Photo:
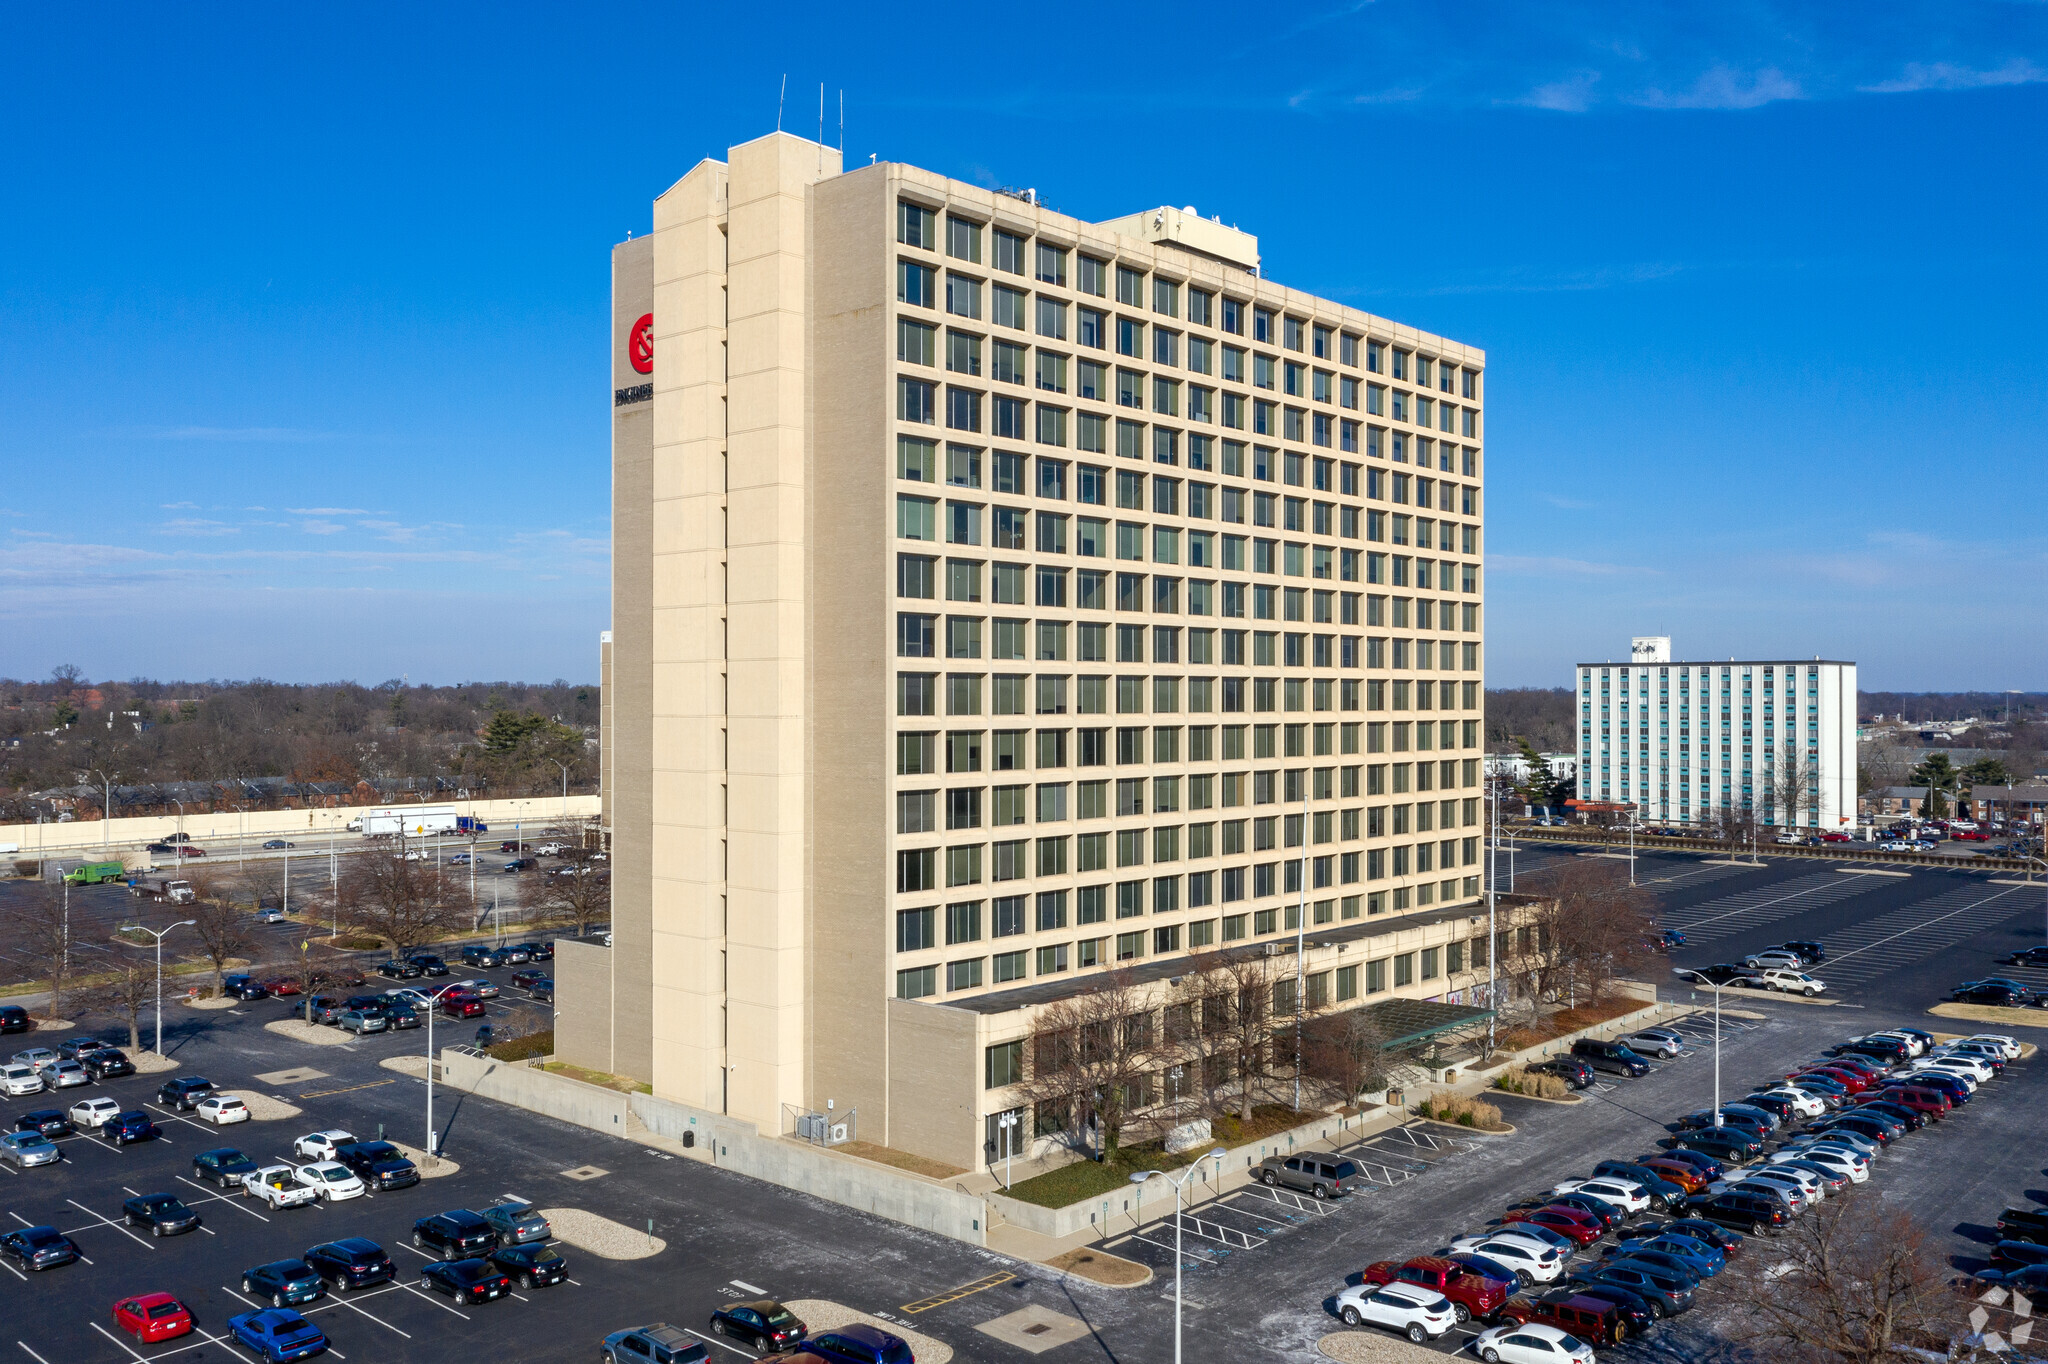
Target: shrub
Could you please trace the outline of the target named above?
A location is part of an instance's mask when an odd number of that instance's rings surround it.
[[[1548,1099],[1563,1099],[1569,1095],[1569,1087],[1563,1079],[1552,1075],[1532,1074],[1522,1067],[1514,1065],[1495,1078],[1494,1087],[1506,1092]]]
[[[1504,1126],[1499,1109],[1495,1106],[1471,1099],[1452,1096],[1447,1096],[1437,1099],[1425,1099],[1417,1104],[1416,1111],[1423,1117],[1483,1130],[1498,1130]]]
[[[382,949],[385,943],[381,938],[358,936],[356,937],[338,938],[334,939],[332,945],[338,949],[352,951],[369,951]]]
[[[510,1061],[523,1060],[553,1054],[555,1033],[551,1030],[535,1032],[494,1044],[487,1049],[487,1054],[497,1059]]]

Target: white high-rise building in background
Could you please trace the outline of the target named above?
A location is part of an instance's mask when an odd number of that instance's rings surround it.
[[[1628,663],[1583,663],[1577,669],[1579,796],[1584,801],[1630,805],[1639,817],[1662,823],[1711,823],[1727,811],[1752,810],[1763,823],[1828,832],[1854,824],[1856,812],[1856,663],[1823,659],[1673,662],[1668,637],[1633,638]]]

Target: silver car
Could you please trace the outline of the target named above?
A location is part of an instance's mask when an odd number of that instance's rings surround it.
[[[22,1168],[57,1162],[60,1158],[60,1150],[54,1142],[36,1132],[12,1132],[0,1137],[0,1158]]]
[[[1639,1054],[1665,1060],[1678,1055],[1687,1047],[1687,1039],[1675,1032],[1668,1029],[1649,1027],[1623,1037],[1619,1041]]]
[[[349,1010],[339,1015],[336,1021],[339,1028],[359,1035],[384,1031],[387,1026],[387,1020],[382,1013],[357,1010]]]
[[[44,1078],[53,1090],[90,1084],[93,1076],[77,1061],[58,1061],[46,1069]]]

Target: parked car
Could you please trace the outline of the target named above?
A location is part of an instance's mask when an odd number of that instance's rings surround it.
[[[289,1259],[267,1263],[242,1271],[242,1293],[247,1296],[269,1299],[274,1307],[284,1307],[314,1301],[326,1294],[325,1283],[311,1265],[302,1259]]]
[[[2013,1207],[2002,1210],[1998,1215],[1995,1224],[2001,1240],[2012,1241],[2025,1241],[2048,1245],[2048,1208],[2029,1209]]]
[[[1562,1290],[1537,1298],[1515,1297],[1502,1308],[1503,1326],[1513,1323],[1526,1325],[1531,1323],[1552,1326],[1582,1341],[1618,1344],[1631,1333],[1626,1316],[1615,1303]]]
[[[240,1149],[223,1147],[201,1152],[193,1157],[193,1178],[224,1189],[241,1189],[243,1177],[256,1172],[259,1168],[256,1162]]]
[[[1674,1152],[1689,1150],[1699,1151],[1727,1163],[1739,1165],[1761,1153],[1764,1140],[1759,1136],[1733,1125],[1717,1128],[1710,1127],[1699,1130],[1683,1132],[1662,1140],[1659,1144]]]
[[[1640,1184],[1624,1179],[1596,1176],[1590,1179],[1571,1179],[1563,1181],[1552,1190],[1553,1195],[1578,1193],[1598,1198],[1621,1209],[1624,1213],[1630,1216],[1650,1210],[1652,1203],[1651,1194]]]
[[[1510,1228],[1496,1234],[1461,1237],[1439,1255],[1461,1253],[1476,1254],[1496,1262],[1513,1271],[1520,1283],[1550,1283],[1562,1275],[1564,1258],[1555,1246],[1528,1237],[1515,1235]]]
[[[41,1075],[33,1066],[10,1062],[0,1068],[0,1086],[9,1097],[19,1097],[43,1092],[45,1086]]]
[[[1398,1331],[1417,1344],[1438,1338],[1450,1330],[1457,1320],[1451,1302],[1441,1293],[1411,1285],[1364,1283],[1342,1289],[1336,1297],[1336,1311],[1348,1326],[1374,1325]]]
[[[35,1132],[16,1131],[0,1135],[0,1160],[21,1169],[58,1162],[62,1158],[60,1150],[54,1141]]]
[[[1781,949],[1798,955],[1805,966],[1818,965],[1826,959],[1826,952],[1823,944],[1814,940],[1792,940],[1780,945]]]
[[[513,973],[509,979],[514,988],[530,989],[536,982],[547,978],[547,971],[534,967],[527,967]]]
[[[1590,1039],[1581,1039],[1572,1045],[1571,1054],[1584,1060],[1596,1069],[1633,1078],[1648,1074],[1651,1068],[1649,1062],[1622,1043]]]
[[[189,1232],[201,1226],[201,1217],[174,1195],[167,1193],[157,1193],[130,1198],[122,1204],[124,1222],[131,1227],[147,1227],[153,1236],[160,1237]]]
[[[249,1121],[252,1115],[244,1101],[231,1095],[214,1093],[201,1100],[195,1109],[196,1116],[217,1125],[229,1125]]]
[[[31,1031],[35,1025],[24,1007],[15,1005],[0,1006],[0,1035]]]
[[[294,1176],[299,1183],[316,1191],[321,1198],[329,1202],[345,1201],[366,1195],[367,1188],[358,1176],[338,1161],[323,1160],[296,1167]]]
[[[509,1200],[485,1208],[480,1215],[495,1234],[500,1245],[507,1246],[545,1241],[552,1237],[552,1230],[546,1218],[531,1204]]]
[[[1449,1258],[1434,1256],[1417,1256],[1403,1262],[1388,1260],[1368,1265],[1361,1276],[1364,1284],[1400,1284],[1434,1292],[1449,1300],[1458,1325],[1474,1318],[1491,1321],[1516,1285],[1516,1280],[1494,1278]]]
[[[1311,1152],[1296,1155],[1267,1157],[1258,1168],[1258,1177],[1269,1186],[1282,1186],[1307,1192],[1316,1198],[1339,1197],[1368,1182],[1359,1166],[1353,1161],[1335,1155]]]
[[[249,1172],[242,1177],[241,1188],[244,1197],[257,1199],[276,1209],[315,1205],[319,1200],[322,1190],[298,1178],[296,1167],[280,1163]]]
[[[100,1081],[134,1074],[136,1070],[134,1063],[124,1052],[116,1048],[107,1047],[88,1052],[79,1057],[79,1064],[96,1080]]]
[[[462,991],[452,991],[440,998],[439,1009],[443,1015],[452,1019],[463,1019],[482,1016],[487,1012],[486,1006],[482,1000]]]
[[[303,984],[297,977],[286,975],[274,975],[263,979],[259,984],[273,997],[285,998],[300,995],[303,991]]]
[[[613,1332],[600,1340],[601,1364],[636,1364],[665,1357],[675,1364],[701,1364],[709,1358],[709,1347],[682,1328],[664,1323],[655,1324]],[[911,1356],[906,1346],[900,1357],[900,1364],[910,1364]],[[895,1359],[888,1364],[899,1364]]]
[[[376,1242],[360,1237],[347,1237],[309,1247],[303,1257],[333,1290],[360,1289],[394,1279],[396,1269],[388,1255]]]
[[[1668,1029],[1651,1027],[1641,1029],[1617,1040],[1639,1055],[1668,1059],[1677,1056],[1688,1046],[1688,1040],[1680,1034]]]
[[[1648,1264],[1624,1259],[1584,1265],[1574,1270],[1568,1280],[1573,1283],[1606,1284],[1626,1289],[1645,1299],[1661,1316],[1672,1316],[1692,1306],[1694,1282],[1689,1276],[1674,1276]]]
[[[45,1108],[24,1112],[16,1121],[14,1130],[35,1133],[52,1139],[73,1135],[75,1128],[68,1114],[63,1109]]]
[[[169,1079],[158,1090],[156,1100],[159,1105],[183,1112],[193,1111],[201,1099],[215,1091],[212,1081],[196,1076]]]
[[[1525,1065],[1525,1070],[1534,1074],[1551,1075],[1564,1080],[1571,1089],[1585,1089],[1595,1083],[1597,1076],[1592,1066],[1580,1058],[1569,1056],[1558,1056]]]
[[[1997,1241],[1989,1253],[1989,1259],[1993,1268],[2010,1271],[2016,1269],[2048,1264],[2048,1245],[2019,1239]]]
[[[430,954],[417,954],[406,959],[413,965],[418,967],[426,977],[444,977],[450,974],[450,968],[441,957]]]
[[[361,1035],[386,1031],[390,1025],[382,1011],[358,1010],[347,1010],[336,1016],[336,1026],[345,1031]]]
[[[256,1312],[237,1315],[228,1319],[229,1332],[237,1342],[256,1353],[267,1364],[280,1364],[324,1353],[329,1347],[328,1339],[320,1329],[294,1310],[270,1308]]]
[[[819,1334],[800,1343],[794,1353],[822,1358],[836,1364],[913,1364],[913,1354],[907,1342],[900,1337],[872,1326],[858,1323]],[[696,1357],[671,1353],[679,1361],[708,1358],[708,1354]]]
[[[479,1304],[509,1295],[511,1291],[511,1278],[484,1258],[464,1258],[452,1260],[431,1261],[420,1268],[420,1287],[443,1293],[459,1302]]]
[[[420,1182],[420,1174],[414,1162],[404,1156],[398,1147],[389,1142],[374,1141],[346,1143],[335,1147],[333,1158],[354,1173],[371,1193],[413,1186]]]
[[[471,944],[461,949],[461,958],[465,965],[485,969],[494,969],[507,964],[508,955],[503,948],[480,944]]]
[[[372,968],[375,974],[391,979],[399,979],[408,980],[421,978],[424,974],[423,969],[409,961],[393,959],[378,963]]]
[[[15,1258],[25,1270],[40,1271],[71,1263],[81,1258],[79,1248],[67,1235],[50,1226],[34,1226],[0,1233],[0,1252]]]
[[[550,961],[556,956],[552,941],[528,941],[513,945],[518,949],[525,952],[529,961],[537,962]]]
[[[119,1146],[155,1139],[161,1135],[161,1130],[145,1111],[138,1110],[125,1110],[102,1123],[98,1133],[102,1138]]]
[[[1730,963],[1720,963],[1698,968],[1677,968],[1674,972],[1678,979],[1701,985],[1744,988],[1752,988],[1760,983],[1757,974],[1745,967]]]
[[[1732,1190],[1727,1190],[1696,1199],[1689,1209],[1693,1215],[1707,1221],[1741,1230],[1751,1235],[1760,1235],[1785,1228],[1791,1221],[1791,1210],[1782,1199],[1768,1193]]]
[[[1536,1301],[1566,1302],[1574,1298],[1584,1298],[1608,1304],[1615,1308],[1629,1336],[1638,1337],[1646,1335],[1656,1330],[1658,1313],[1646,1299],[1628,1290],[1614,1285],[1581,1281],[1553,1288],[1542,1294]]]
[[[478,999],[487,1000],[499,997],[501,992],[498,985],[486,978],[478,978],[456,982],[459,989]]]
[[[1497,1326],[1480,1333],[1472,1342],[1473,1351],[1488,1364],[1593,1364],[1595,1356],[1592,1348],[1573,1334],[1547,1324],[1532,1322]]]
[[[189,1334],[195,1327],[190,1310],[178,1299],[169,1293],[156,1292],[123,1299],[114,1304],[112,1311],[115,1326],[145,1344],[152,1344]]]
[[[1747,956],[1742,960],[1745,966],[1759,971],[1768,968],[1796,971],[1802,969],[1805,964],[1797,954],[1789,951],[1777,949],[1768,949]]]
[[[500,1248],[491,1252],[487,1258],[492,1265],[507,1275],[522,1288],[530,1289],[560,1283],[567,1277],[569,1261],[551,1246],[537,1242]],[[780,1348],[779,1345],[757,1345],[757,1349]]]
[[[1765,988],[1812,998],[1824,993],[1827,987],[1824,982],[1800,970],[1791,968],[1767,967],[1758,974]]]
[[[43,1047],[36,1047],[17,1052],[10,1059],[15,1064],[31,1066],[39,1074],[44,1073],[48,1068],[62,1058],[59,1052],[51,1048]]]
[[[455,1209],[420,1219],[413,1224],[412,1243],[418,1249],[440,1249],[458,1257],[484,1251],[498,1243],[498,1236],[494,1229],[476,1212],[465,1209]]]
[[[1522,1229],[1532,1227],[1542,1227],[1555,1232],[1577,1246],[1590,1245],[1606,1232],[1608,1226],[1588,1210],[1576,1207],[1546,1204],[1538,1207],[1510,1209],[1502,1215],[1501,1222],[1504,1229]]]

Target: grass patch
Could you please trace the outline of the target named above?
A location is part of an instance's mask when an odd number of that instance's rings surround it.
[[[546,1072],[561,1074],[573,1079],[625,1093],[653,1093],[651,1085],[627,1078],[560,1062],[549,1062],[542,1067]]]
[[[1185,1166],[1218,1146],[1232,1148],[1296,1127],[1319,1116],[1314,1111],[1296,1111],[1281,1105],[1258,1105],[1248,1121],[1234,1116],[1212,1120],[1214,1141],[1177,1154],[1167,1154],[1159,1141],[1122,1145],[1112,1157],[1103,1161],[1084,1160],[1019,1182],[1006,1191],[1009,1196],[1040,1206],[1056,1209],[1128,1186],[1130,1174],[1143,1170],[1171,1170]]]
[[[844,1153],[934,1179],[947,1179],[964,1175],[966,1171],[936,1160],[881,1145],[856,1140],[843,1143],[831,1149]]]
[[[330,945],[338,950],[357,951],[365,951],[382,950],[385,945],[384,939],[378,937],[356,936],[354,937],[338,937],[330,940]]]
[[[1046,1262],[1049,1267],[1106,1285],[1127,1287],[1142,1284],[1152,1277],[1151,1272],[1143,1265],[1097,1250],[1079,1248],[1064,1253]]]

